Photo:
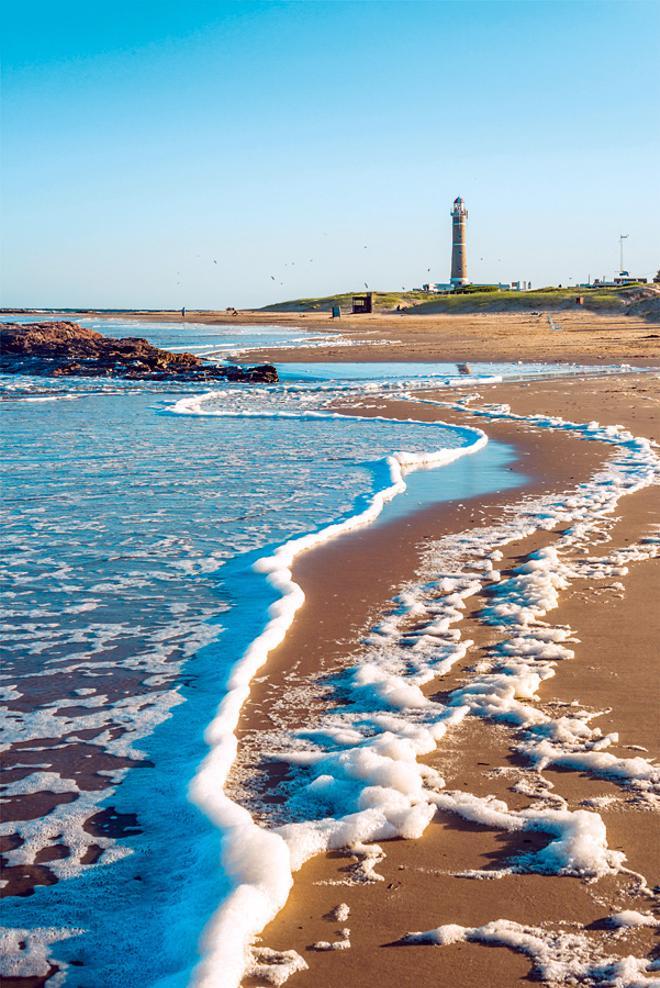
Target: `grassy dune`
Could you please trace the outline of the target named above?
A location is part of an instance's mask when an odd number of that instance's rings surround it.
[[[350,310],[353,295],[365,293],[357,290],[328,296],[303,298],[281,302],[263,307],[263,311],[284,312],[311,311],[309,312],[329,311],[335,306],[339,306],[344,310]],[[374,292],[374,302],[376,310],[389,311],[396,309],[397,305],[413,306],[437,297],[438,296],[418,291],[406,292]]]
[[[551,287],[530,291],[483,291],[473,290],[465,294],[431,294],[420,291],[394,292],[373,292],[375,311],[390,312],[400,306],[409,314],[455,314],[480,312],[555,311],[575,307],[577,296],[583,297],[585,309],[613,313],[629,313],[659,319],[660,289],[657,285],[621,288],[594,288],[588,289]],[[329,296],[296,299],[266,306],[262,311],[273,312],[329,312],[333,306],[340,306],[343,311],[350,311],[353,291]]]

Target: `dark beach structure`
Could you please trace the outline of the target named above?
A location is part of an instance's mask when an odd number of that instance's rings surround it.
[[[371,313],[373,310],[373,293],[370,292],[363,293],[354,295],[352,299],[352,314]]]

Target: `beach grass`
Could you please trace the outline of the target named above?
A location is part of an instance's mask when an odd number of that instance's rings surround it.
[[[646,286],[598,287],[558,287],[550,286],[528,291],[498,290],[486,285],[481,292],[478,285],[463,293],[431,293],[418,290],[395,292],[372,292],[374,310],[384,312],[400,309],[417,314],[459,314],[463,312],[505,312],[564,309],[577,305],[580,298],[585,308],[606,312],[623,312],[639,298],[639,292]],[[280,302],[264,307],[262,311],[277,312],[313,312],[330,311],[337,306],[350,312],[353,295],[364,294],[358,290],[326,296],[302,298]]]

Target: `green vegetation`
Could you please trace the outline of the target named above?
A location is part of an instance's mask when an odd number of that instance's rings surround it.
[[[577,287],[545,287],[529,291],[500,290],[498,286],[488,285],[481,286],[473,285],[455,293],[428,293],[421,291],[373,292],[374,312],[393,312],[400,308],[410,314],[457,314],[484,311],[550,311],[575,307],[578,296],[582,298],[585,309],[598,311],[621,312],[629,310],[631,304],[641,302],[649,296],[655,296],[657,290],[644,285],[638,286],[581,288]],[[273,312],[330,312],[334,306],[340,306],[343,312],[351,312],[353,294],[364,294],[360,290],[323,297],[303,298],[266,306],[262,311]]]
[[[500,292],[501,290],[499,284],[487,284],[479,285],[467,284],[458,289],[454,290],[457,294],[478,294],[492,292]]]
[[[330,312],[334,306],[339,306],[345,311],[351,309],[353,296],[365,294],[365,289],[321,297],[303,298],[265,306],[262,311],[275,312],[286,312],[307,311],[314,312],[325,311]],[[400,292],[372,292],[375,311],[388,311],[395,310],[398,305],[409,307],[438,297],[437,293],[427,293],[420,291]]]
[[[626,307],[626,300],[622,295],[623,289],[611,288],[595,289],[546,287],[536,290],[525,291],[501,290],[496,292],[488,291],[442,296],[421,304],[415,307],[416,313],[433,312],[445,312],[451,313],[487,311],[546,311],[576,306],[576,298],[582,297],[585,308],[596,310],[623,311]]]

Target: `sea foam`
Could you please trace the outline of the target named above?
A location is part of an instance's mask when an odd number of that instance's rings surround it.
[[[249,695],[249,683],[275,647],[282,643],[297,611],[304,603],[304,594],[290,571],[297,556],[336,537],[370,524],[381,512],[386,502],[405,490],[405,474],[417,468],[447,465],[463,455],[475,453],[486,445],[488,439],[482,430],[470,429],[465,432],[471,441],[459,449],[442,449],[426,454],[400,452],[387,457],[390,484],[373,495],[367,508],[341,522],[285,543],[272,554],[254,564],[281,596],[270,608],[268,623],[234,669],[219,708],[205,735],[211,750],[191,786],[191,796],[223,831],[223,867],[236,883],[236,887],[207,928],[204,938],[204,956],[196,975],[198,985],[217,985],[220,970],[227,985],[239,983],[246,966],[246,956],[252,939],[283,906],[292,887],[292,871],[310,855],[331,846],[340,847],[359,841],[392,837],[401,832],[413,837],[422,833],[434,811],[426,803],[423,807],[395,806],[391,822],[382,807],[371,807],[351,825],[350,820],[329,821],[324,832],[309,832],[302,841],[286,841],[286,834],[269,831],[256,825],[249,814],[228,797],[223,789],[235,758],[237,742],[235,732],[242,707]],[[208,409],[208,403],[224,396],[214,391],[205,396],[181,399],[174,407],[175,414],[222,416],[240,414],[352,419],[337,413],[309,410],[303,413],[284,410],[238,413],[222,408]],[[383,769],[399,760],[387,755],[383,761]],[[388,780],[383,778],[383,793],[388,793]],[[370,775],[366,765],[361,772]]]
[[[597,877],[623,868],[623,856],[608,849],[604,826],[599,814],[554,807],[514,812],[501,802],[446,791],[441,776],[419,760],[436,749],[447,732],[472,715],[516,724],[540,767],[559,758],[590,758],[592,770],[615,758],[604,750],[609,744],[578,710],[565,719],[540,718],[533,702],[555,663],[570,657],[570,629],[541,627],[544,614],[556,605],[561,588],[579,572],[563,558],[571,546],[586,545],[623,494],[639,489],[657,479],[657,459],[652,445],[620,429],[570,423],[546,417],[518,418],[543,428],[559,428],[613,445],[617,452],[605,471],[562,498],[526,500],[502,527],[472,531],[429,548],[425,578],[402,595],[393,614],[373,630],[364,666],[346,670],[344,685],[351,697],[348,711],[330,713],[317,737],[296,738],[283,754],[300,772],[301,788],[292,798],[295,820],[272,829],[262,827],[223,791],[236,753],[235,728],[253,676],[285,634],[304,598],[290,571],[296,556],[331,538],[372,521],[387,501],[404,489],[406,472],[427,465],[440,465],[486,444],[484,433],[465,431],[470,440],[461,450],[440,450],[436,455],[394,454],[387,459],[389,484],[375,493],[366,508],[343,522],[286,543],[257,565],[280,596],[270,609],[268,625],[233,669],[229,690],[207,732],[210,749],[190,792],[223,832],[223,864],[235,887],[206,928],[203,959],[195,975],[198,984],[238,984],[244,971],[260,956],[259,976],[266,976],[274,952],[250,946],[253,938],[285,902],[291,888],[293,871],[311,856],[328,849],[351,849],[362,864],[362,879],[377,880],[376,865],[383,852],[372,842],[397,837],[416,838],[423,832],[439,806],[460,815],[471,814],[505,830],[536,829],[553,835],[548,847],[525,860],[511,861],[513,869]],[[433,703],[421,688],[465,657],[470,645],[458,631],[466,599],[499,578],[495,566],[500,547],[536,531],[551,530],[561,523],[569,529],[559,550],[538,555],[494,601],[488,621],[508,631],[507,643],[469,687],[455,693],[448,704]],[[646,758],[617,759],[619,781],[647,792],[656,777]],[[296,409],[251,411],[257,415],[319,419],[350,418],[308,407],[319,399],[302,394]],[[250,414],[212,407],[210,396],[185,398],[174,407],[177,414],[202,415]],[[280,983],[305,964],[293,951],[279,957]],[[656,552],[655,542],[632,546],[630,562]],[[623,558],[599,563],[603,573],[624,572],[627,562]],[[406,626],[412,616],[429,619],[414,631]],[[482,412],[485,419],[511,414],[501,408]],[[226,395],[217,392],[212,398],[221,406]]]
[[[212,985],[220,970],[237,979],[250,956],[250,940],[287,899],[294,871],[312,856],[333,849],[353,849],[357,855],[379,840],[420,837],[438,808],[502,831],[539,831],[551,837],[544,849],[514,858],[500,874],[516,870],[596,879],[625,869],[625,854],[609,849],[604,821],[596,811],[568,809],[559,797],[548,795],[548,806],[512,812],[501,800],[445,790],[442,776],[418,759],[434,750],[446,733],[469,716],[501,720],[520,729],[520,747],[538,768],[563,761],[638,787],[643,793],[659,780],[656,768],[644,758],[616,758],[603,750],[614,741],[589,725],[590,716],[577,709],[571,716],[554,719],[531,704],[559,661],[571,658],[570,629],[544,625],[543,616],[557,606],[560,591],[582,572],[570,551],[589,543],[612,513],[621,497],[658,481],[658,460],[652,443],[617,427],[572,423],[544,416],[516,417],[542,428],[557,428],[612,445],[616,451],[604,469],[566,495],[524,499],[502,524],[447,537],[429,549],[424,579],[404,593],[396,612],[371,633],[361,664],[345,674],[342,687],[351,694],[348,709],[328,713],[317,732],[304,732],[302,750],[294,737],[278,757],[300,771],[299,785],[288,798],[287,807],[296,820],[260,834],[252,854],[253,822],[218,792],[218,780],[226,780],[235,751],[232,732],[252,674],[283,635],[303,596],[291,579],[292,546],[261,564],[289,603],[289,610],[276,609],[277,632],[270,627],[242,662],[236,697],[225,701],[208,737],[214,748],[195,783],[194,795],[227,831],[226,850],[238,887],[209,926],[197,983]],[[430,700],[419,687],[449,669],[470,647],[451,626],[461,620],[463,602],[486,582],[497,588],[482,618],[508,635],[488,664],[443,704]],[[561,525],[566,532],[553,545],[532,555],[508,581],[501,581],[494,565],[506,545],[536,532],[553,531]],[[647,558],[658,549],[652,538],[628,549],[631,558]],[[617,555],[599,562],[602,575],[623,571]],[[429,617],[410,635],[405,622],[424,613]],[[239,909],[249,894],[253,914],[247,918]],[[511,414],[500,407],[480,414],[493,418]],[[646,962],[629,962],[641,976]],[[594,979],[606,968],[592,965]],[[401,482],[394,468],[392,489]]]

